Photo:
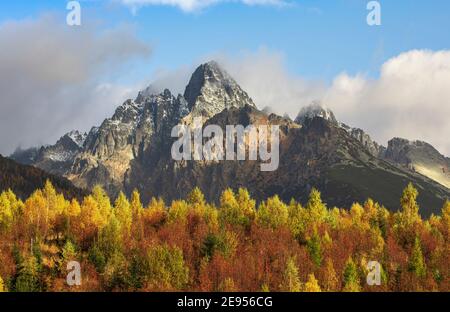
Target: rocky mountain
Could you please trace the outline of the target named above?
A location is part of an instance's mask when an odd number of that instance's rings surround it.
[[[432,146],[426,142],[418,141],[411,141],[400,138],[394,138],[388,142],[388,147],[385,153],[385,158],[403,167],[428,177],[449,188],[450,188],[450,160],[441,154]]]
[[[72,183],[65,178],[49,174],[38,168],[31,166],[20,164],[10,159],[0,156],[0,192],[10,189],[20,198],[25,199],[31,195],[36,189],[43,188],[47,180],[51,181],[57,191],[64,194],[66,198],[70,199],[75,198],[81,199],[87,192],[74,186]]]
[[[319,117],[324,119],[335,125],[339,125],[339,123],[336,118],[334,114],[330,109],[326,108],[319,102],[316,101],[312,103],[312,104],[302,108],[299,113],[295,119],[295,122],[301,125],[303,125],[306,121],[315,117]]]
[[[121,190],[130,193],[135,187],[142,192],[145,202],[152,196],[160,196],[167,200],[183,197],[195,186],[200,186],[208,200],[217,200],[222,190],[227,187],[247,187],[255,198],[262,199],[278,193],[286,201],[294,198],[304,201],[312,187],[318,187],[322,192],[329,206],[349,207],[354,201],[364,201],[370,196],[393,210],[399,207],[398,199],[402,190],[410,180],[422,192],[419,201],[422,207],[421,214],[439,213],[444,199],[450,197],[450,190],[419,173],[397,164],[385,148],[376,143],[362,130],[349,127],[339,123],[334,114],[317,103],[302,109],[295,121],[271,113],[258,110],[250,97],[216,62],[209,62],[198,67],[192,76],[183,95],[173,95],[168,89],[157,95],[151,87],[139,93],[135,100],[129,100],[117,108],[116,113],[86,135],[65,135],[55,145],[13,155],[19,161],[27,158],[34,165],[56,174],[66,177],[76,185],[88,189],[100,183],[113,197]],[[216,124],[225,129],[225,125],[263,125],[280,127],[280,162],[278,170],[267,172],[260,171],[260,161],[241,160],[237,161],[174,161],[171,156],[171,146],[176,139],[171,137],[171,129],[178,124],[192,125],[193,118],[201,116],[205,125]]]
[[[225,109],[236,107],[243,107],[247,105],[256,107],[252,100],[245,91],[243,91],[233,78],[219,66],[216,62],[212,61],[198,67],[193,74],[185,90],[184,97],[188,103],[190,112],[196,116],[200,115],[209,118],[219,113]]]

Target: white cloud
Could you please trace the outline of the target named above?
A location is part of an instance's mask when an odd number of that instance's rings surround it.
[[[326,91],[326,85],[319,81],[313,81],[307,80],[288,72],[284,62],[284,54],[270,51],[264,48],[260,48],[256,53],[251,53],[247,52],[237,57],[223,56],[218,56],[218,60],[230,74],[233,78],[234,77],[244,90],[246,90],[260,109],[269,106],[276,113],[282,115],[286,113],[293,117],[297,115],[301,107],[308,105],[314,100],[321,97]]]
[[[417,139],[429,142],[446,155],[450,155],[450,51],[435,51],[417,50],[406,52],[385,62],[377,79],[370,79],[362,74],[350,75],[343,73],[337,76],[331,85],[314,81],[307,80],[289,73],[283,61],[283,55],[262,49],[256,53],[249,53],[238,58],[222,57],[221,62],[230,73],[254,99],[259,108],[269,106],[280,115],[286,112],[294,118],[301,108],[316,99],[333,110],[340,121],[365,130],[375,139],[384,145],[394,136],[415,140]]]
[[[414,50],[402,54],[389,60],[382,66],[379,78],[374,80],[367,79],[362,76],[351,76],[343,74],[336,78],[328,92],[323,98],[324,103],[334,109],[339,116],[350,124],[366,129],[370,133],[378,140],[384,143],[394,136],[402,137],[412,140],[418,139],[429,142],[446,155],[450,155],[450,140],[448,135],[450,131],[450,51],[438,51]]]
[[[129,6],[134,12],[141,7],[151,5],[163,5],[177,7],[182,10],[186,12],[191,12],[199,10],[219,3],[228,2],[240,2],[244,4],[252,6],[257,5],[263,5],[280,6],[285,4],[285,0],[118,0],[125,5]]]
[[[150,55],[150,48],[135,38],[131,29],[121,27],[105,31],[96,26],[85,26],[74,28],[66,26],[64,18],[53,16],[43,16],[37,19],[6,22],[0,25],[0,101],[0,153],[9,154],[19,145],[26,147],[44,143],[52,143],[65,132],[74,129],[87,130],[92,126],[97,124],[111,113],[127,97],[137,90],[118,84],[113,81],[104,81],[103,77],[115,77],[131,59]]]

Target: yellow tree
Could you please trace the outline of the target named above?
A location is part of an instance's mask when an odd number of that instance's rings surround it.
[[[38,190],[31,195],[25,202],[23,217],[23,225],[26,229],[29,236],[34,238],[35,237],[42,237],[47,232],[48,226],[47,219],[48,221],[48,206],[46,201],[41,190]]]
[[[137,221],[140,220],[143,214],[144,210],[140,197],[140,195],[139,191],[135,189],[132,193],[130,203],[132,212],[133,220],[133,221]]]
[[[222,224],[243,225],[248,225],[250,222],[250,215],[252,214],[251,207],[249,207],[248,202],[245,197],[247,196],[243,193],[240,199],[243,205],[241,206],[238,201],[233,191],[229,188],[222,193],[220,200],[220,219]]]
[[[93,196],[89,195],[90,196],[85,197],[81,205],[81,211],[79,216],[75,222],[71,225],[76,228],[76,232],[79,238],[84,241],[92,239],[97,235],[98,231],[105,227],[108,222],[108,217],[102,214],[98,203]]]
[[[410,182],[404,190],[401,199],[402,214],[404,225],[409,226],[421,220],[419,213],[419,207],[417,203],[418,192],[416,188]]]
[[[236,196],[236,199],[241,210],[244,214],[249,220],[253,220],[256,214],[256,201],[252,199],[248,190],[244,188],[239,188],[238,192]]]
[[[257,212],[257,220],[259,224],[276,229],[281,226],[286,225],[288,221],[289,213],[288,209],[285,203],[282,202],[276,194],[275,196],[270,198],[265,202],[261,203],[261,204]]]
[[[447,242],[450,241],[450,200],[446,200],[442,209],[442,213],[441,222],[443,226],[447,241]]]
[[[118,221],[122,227],[124,232],[127,236],[129,235],[131,231],[132,219],[132,213],[130,204],[127,199],[123,192],[120,192],[119,196],[115,202],[114,208],[115,215]]]
[[[317,280],[314,275],[315,274],[309,274],[308,276],[308,280],[305,284],[303,290],[305,292],[321,292],[321,289]]]
[[[0,196],[0,230],[9,230],[12,225],[13,221],[13,210],[12,210],[10,201],[7,196],[5,191]]]
[[[110,198],[101,186],[98,185],[94,187],[92,191],[92,195],[93,199],[97,202],[97,208],[99,212],[103,217],[105,225],[108,221],[108,220],[112,213],[112,208]]]
[[[304,238],[306,229],[308,224],[308,220],[309,216],[305,208],[303,208],[301,204],[292,199],[288,207],[289,213],[289,219],[288,223],[290,231],[296,239],[303,240]]]
[[[328,292],[337,291],[339,290],[339,281],[336,272],[334,268],[333,262],[331,258],[327,258],[325,265],[323,276],[323,282],[324,290]]]
[[[295,263],[295,258],[290,257],[287,262],[285,270],[283,276],[283,282],[281,286],[281,290],[283,291],[292,292],[300,292],[301,290],[301,284],[299,276],[299,270]]]
[[[0,294],[1,292],[5,292],[7,291],[6,286],[5,286],[2,278],[1,277],[0,275]]]
[[[324,222],[327,216],[327,210],[326,206],[322,201],[321,197],[321,193],[315,188],[313,188],[310,193],[308,202],[307,203],[306,208],[309,213],[311,222],[315,222],[320,223]]]

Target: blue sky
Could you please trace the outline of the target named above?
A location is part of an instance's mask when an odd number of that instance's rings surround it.
[[[133,75],[141,75],[157,68],[174,68],[187,64],[192,64],[202,58],[217,53],[238,54],[244,51],[253,51],[263,47],[283,53],[286,65],[291,72],[310,78],[330,80],[343,70],[349,73],[363,72],[369,75],[376,75],[381,64],[391,57],[412,49],[426,49],[437,50],[449,48],[450,40],[450,2],[446,0],[423,1],[419,0],[388,0],[380,1],[382,8],[382,27],[369,27],[366,23],[366,0],[306,0],[290,1],[290,5],[280,7],[274,6],[250,6],[238,3],[223,3],[210,6],[194,12],[185,12],[179,8],[160,5],[144,6],[133,15],[129,8],[113,1],[80,1],[84,12],[83,18],[100,20],[107,25],[115,25],[125,23],[134,25],[139,38],[153,47],[153,57],[149,60],[143,60],[138,69],[134,70]],[[36,1],[24,0],[2,1],[0,5],[0,20],[36,17],[46,12],[65,12],[65,1],[45,0]],[[64,27],[63,19],[60,27]]]

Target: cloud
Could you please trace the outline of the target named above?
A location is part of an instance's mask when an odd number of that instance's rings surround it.
[[[322,99],[324,104],[335,110],[338,115],[348,123],[365,129],[381,142],[385,143],[394,136],[403,137],[412,140],[418,139],[429,142],[446,155],[450,155],[450,140],[446,134],[450,133],[450,124],[449,120],[450,112],[450,51],[441,51],[413,50],[399,55],[385,62],[381,68],[379,79],[372,80],[360,75],[351,76],[344,73],[335,78],[334,82]]]
[[[261,5],[282,6],[287,3],[283,0],[119,0],[120,2],[129,7],[135,12],[135,11],[144,6],[155,5],[163,5],[176,7],[180,9],[185,12],[192,12],[197,11],[216,4],[227,2],[239,2],[250,6]]]
[[[450,133],[450,51],[438,51],[416,50],[403,53],[385,62],[380,69],[380,76],[376,79],[371,79],[362,74],[351,75],[342,73],[336,77],[330,85],[317,81],[308,80],[288,72],[282,54],[262,49],[254,53],[249,53],[236,57],[219,56],[220,61],[230,73],[252,97],[260,109],[268,105],[278,114],[287,113],[294,118],[302,107],[309,104],[314,100],[318,100],[333,110],[339,120],[352,126],[364,129],[375,139],[383,144],[395,136],[413,140],[417,139],[429,142],[446,155],[450,155],[450,141],[447,134]]]
[[[223,55],[217,57],[219,61],[230,74],[231,76],[235,78],[242,88],[248,92],[256,104],[260,109],[267,107],[271,107],[274,112],[281,115],[286,113],[293,117],[296,116],[300,108],[309,104],[313,101],[322,96],[326,90],[325,84],[319,81],[306,80],[301,77],[288,72],[285,65],[284,54],[270,51],[265,48],[261,48],[255,53],[246,52],[238,56],[234,57]]]
[[[110,113],[127,97],[136,91],[134,87],[123,86],[112,81],[105,81],[102,77],[114,77],[132,59],[149,56],[150,48],[135,38],[132,30],[124,26],[103,31],[98,25],[85,25],[73,28],[66,26],[64,18],[48,15],[33,19],[6,22],[0,25],[0,101],[0,153],[9,154],[19,145],[26,147],[42,143],[54,142],[61,134],[72,129],[88,130],[91,126],[97,124]]]

